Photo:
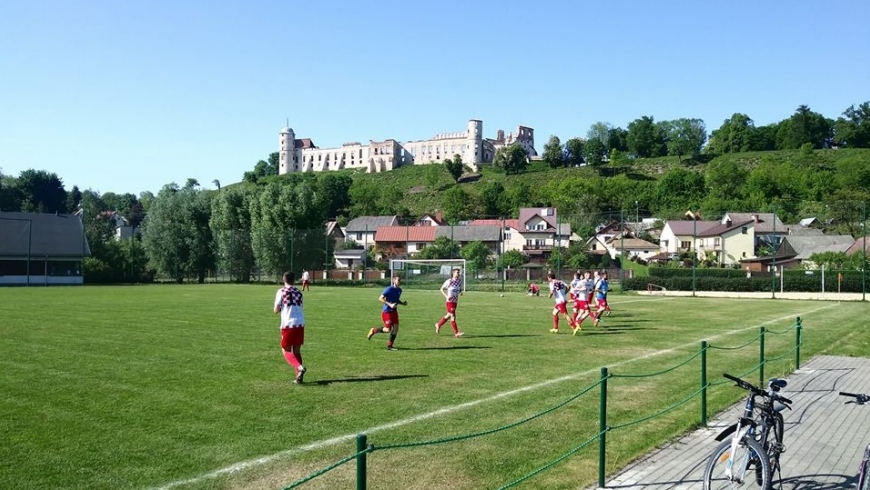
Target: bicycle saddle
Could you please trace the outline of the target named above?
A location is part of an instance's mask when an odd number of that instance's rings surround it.
[[[783,388],[787,386],[787,381],[783,379],[777,378],[771,378],[769,381],[769,385],[770,389],[776,392]]]

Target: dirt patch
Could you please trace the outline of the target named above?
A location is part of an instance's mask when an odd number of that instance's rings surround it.
[[[427,187],[423,185],[418,185],[413,187],[408,190],[408,193],[413,194],[419,193],[424,191]]]

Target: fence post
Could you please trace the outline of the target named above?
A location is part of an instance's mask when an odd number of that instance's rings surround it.
[[[802,321],[800,317],[797,317],[796,322],[796,337],[795,360],[795,368],[796,370],[800,368],[800,348],[802,341]]]
[[[707,408],[707,382],[706,375],[707,365],[706,360],[707,344],[707,340],[701,340],[701,371],[700,375],[701,387],[701,426],[707,426],[707,418],[706,414]]]
[[[358,434],[356,438],[356,448],[358,455],[357,454],[356,489],[359,490],[366,490],[366,472],[367,450],[367,438],[366,434]]]
[[[606,411],[608,369],[605,367],[601,367],[601,385],[600,396],[599,419],[599,455],[598,488],[605,488],[605,458],[607,422]]]
[[[764,386],[764,375],[765,353],[765,327],[761,325],[760,330],[759,359],[759,386]]]

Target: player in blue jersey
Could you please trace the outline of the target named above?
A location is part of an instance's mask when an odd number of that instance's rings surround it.
[[[389,333],[389,338],[386,349],[391,351],[395,351],[394,343],[397,335],[399,326],[398,305],[407,305],[407,301],[401,301],[401,295],[402,293],[400,276],[394,274],[391,285],[384,289],[378,300],[383,304],[381,316],[384,327],[372,327],[367,334],[367,339],[371,339],[376,333]]]

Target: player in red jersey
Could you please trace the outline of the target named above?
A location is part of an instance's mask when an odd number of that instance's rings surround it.
[[[584,276],[588,276],[588,272],[582,274],[579,270],[574,274],[574,278],[571,283],[571,294],[574,303],[573,308],[573,318],[572,316],[574,334],[576,335],[577,331],[581,330],[582,321],[590,315],[590,312],[587,297],[587,280]]]
[[[456,321],[456,310],[458,302],[458,297],[463,294],[463,282],[461,276],[461,269],[455,268],[452,272],[452,277],[446,280],[440,289],[441,294],[445,297],[446,302],[445,304],[447,313],[435,324],[435,328],[436,334],[440,332],[441,327],[449,320],[455,337],[460,337],[465,334],[458,329]]]

